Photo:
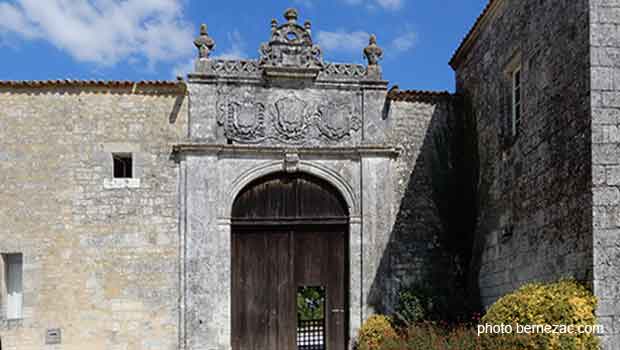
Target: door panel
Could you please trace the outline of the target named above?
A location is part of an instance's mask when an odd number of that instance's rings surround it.
[[[233,230],[233,286],[232,325],[234,350],[265,350],[316,349],[345,350],[347,341],[346,336],[348,311],[347,304],[346,227],[317,226],[313,228],[301,226],[285,229],[280,229],[240,230]],[[307,328],[297,328],[310,323],[298,319],[297,294],[300,287],[313,287],[324,288],[325,297],[323,309],[324,313],[322,320],[312,320],[313,331],[309,332]],[[306,338],[313,338],[315,346],[300,347],[298,343],[298,332]],[[317,343],[316,337],[324,338]]]
[[[290,268],[290,234],[286,232],[271,232],[269,233],[253,233],[233,234],[232,253],[233,262],[232,295],[232,327],[233,337],[232,341],[234,349],[243,350],[272,349],[292,349],[291,338],[294,330],[290,325],[294,320],[290,306],[293,302],[292,283]]]
[[[328,298],[327,319],[328,347],[331,350],[344,350],[347,343],[347,334],[346,330],[348,322],[348,315],[347,294],[348,286],[346,268],[346,250],[344,232],[328,232],[329,238],[327,245],[327,263],[324,263],[327,269],[326,274],[327,282],[332,295]]]
[[[345,237],[344,230],[324,229],[320,231],[312,230],[303,230],[295,233],[295,278],[297,286],[325,286],[326,294],[325,317],[324,323],[326,328],[326,340],[329,350],[343,350],[346,344],[345,331],[347,320],[346,290],[345,269],[346,265],[345,256]]]

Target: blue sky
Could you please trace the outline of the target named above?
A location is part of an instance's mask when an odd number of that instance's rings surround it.
[[[0,72],[0,80],[86,79],[129,80],[171,79],[180,73],[187,73],[196,54],[192,41],[197,34],[200,23],[208,23],[210,35],[217,41],[215,55],[226,58],[256,58],[260,43],[268,40],[272,17],[282,22],[282,14],[287,7],[296,7],[300,13],[300,21],[311,20],[314,40],[322,47],[326,61],[364,63],[362,49],[367,43],[369,33],[375,33],[385,53],[382,63],[384,78],[402,89],[454,90],[453,72],[448,65],[450,57],[485,5],[487,0],[293,0],[289,1],[135,0],[0,0],[0,62],[3,68]]]

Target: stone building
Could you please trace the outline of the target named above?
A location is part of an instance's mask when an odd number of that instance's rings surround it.
[[[315,341],[337,350],[347,348],[363,320],[373,313],[392,311],[400,287],[429,281],[435,275],[449,286],[459,281],[458,262],[444,239],[452,224],[441,197],[446,188],[473,188],[474,208],[462,208],[462,217],[472,216],[470,266],[484,306],[528,281],[573,277],[591,284],[600,301],[599,312],[607,350],[620,346],[619,262],[615,260],[620,232],[620,151],[618,74],[620,2],[608,0],[535,1],[491,0],[449,63],[456,72],[456,93],[390,89],[381,76],[382,51],[373,35],[364,51],[368,65],[330,63],[323,60],[321,48],[313,42],[311,22],[299,22],[296,10],[286,10],[284,23],[272,22],[270,36],[256,60],[223,60],[210,57],[215,44],[204,25],[195,43],[199,51],[194,71],[180,81],[0,81],[0,251],[2,258],[0,337],[2,349],[101,349],[136,350],[289,349]],[[473,177],[463,176],[448,159],[464,148]],[[454,178],[472,180],[462,186]],[[459,139],[457,129],[470,136]]]

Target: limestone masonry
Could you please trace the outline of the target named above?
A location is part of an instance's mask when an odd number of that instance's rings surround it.
[[[462,280],[459,262],[443,239],[451,229],[450,215],[440,197],[456,174],[449,171],[455,164],[442,162],[464,148],[473,175],[469,184],[476,204],[460,213],[463,218],[472,213],[470,274],[484,307],[525,283],[572,277],[591,285],[599,300],[598,316],[606,331],[601,336],[606,350],[620,349],[620,72],[620,0],[578,0],[544,1],[491,0],[450,61],[456,77],[456,93],[390,89],[381,72],[381,38],[371,36],[363,52],[367,65],[327,62],[312,36],[312,24],[290,8],[281,23],[272,20],[258,59],[226,60],[211,57],[216,43],[208,34],[218,29],[203,25],[195,42],[197,54],[195,69],[180,81],[0,81],[0,275],[0,350],[225,350],[234,349],[231,228],[234,220],[231,209],[239,193],[267,175],[304,173],[332,185],[348,210],[346,266],[346,303],[344,323],[346,343],[352,345],[358,328],[369,315],[393,311],[401,287],[417,283],[444,283],[448,288]],[[465,140],[455,137],[455,130],[465,130]]]

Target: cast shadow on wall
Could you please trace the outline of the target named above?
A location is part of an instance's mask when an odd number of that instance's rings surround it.
[[[479,181],[478,141],[476,120],[467,99],[451,95],[448,101],[441,101],[436,105],[420,146],[404,142],[400,160],[401,164],[416,164],[399,168],[399,178],[408,180],[396,191],[402,197],[391,232],[369,292],[368,304],[378,313],[392,315],[397,307],[400,293],[404,288],[420,287],[433,291],[449,303],[466,304],[461,311],[457,305],[447,307],[453,309],[454,315],[441,316],[458,318],[479,309],[479,292],[477,287],[480,243],[475,234],[479,203],[478,189]]]

